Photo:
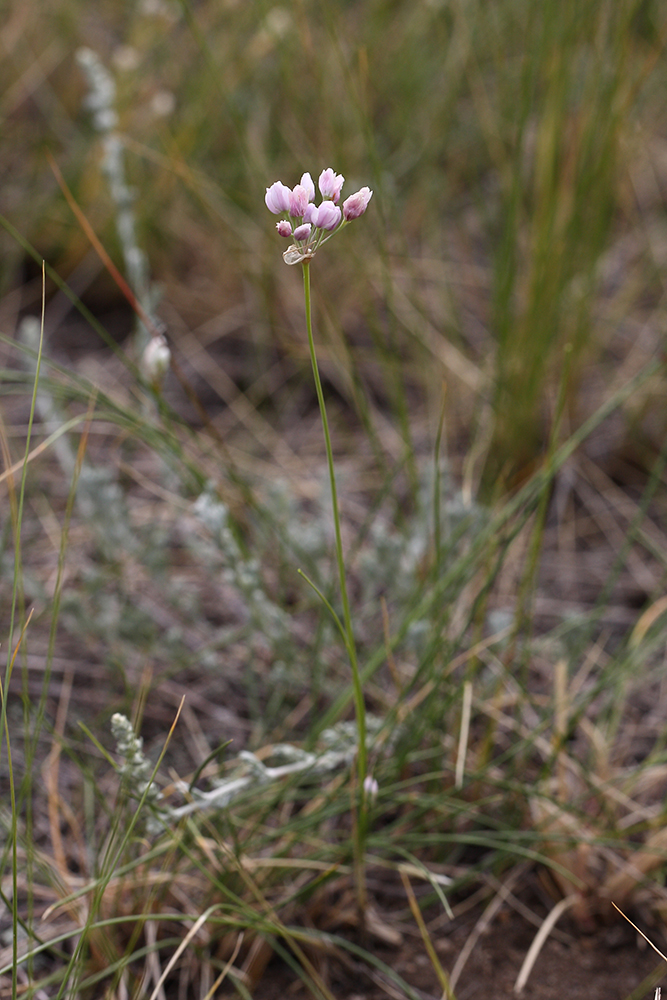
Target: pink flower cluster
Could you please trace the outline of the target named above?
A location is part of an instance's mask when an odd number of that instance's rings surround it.
[[[310,259],[320,245],[346,224],[364,213],[372,196],[372,191],[367,187],[362,188],[343,202],[342,208],[338,205],[344,180],[343,175],[337,175],[331,168],[327,168],[319,175],[318,186],[322,199],[318,207],[314,202],[316,194],[314,183],[309,173],[304,173],[299,183],[292,189],[278,180],[266,189],[265,202],[270,211],[275,214],[287,214],[290,218],[281,220],[276,226],[279,235],[285,238],[293,238],[296,244],[283,254],[286,263],[292,264]]]

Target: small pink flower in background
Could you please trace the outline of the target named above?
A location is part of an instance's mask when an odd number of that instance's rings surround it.
[[[289,212],[290,206],[291,190],[280,181],[277,181],[266,189],[265,202],[270,211],[275,214],[279,214],[283,212]]]
[[[165,335],[157,334],[152,337],[145,348],[141,361],[142,370],[155,389],[160,388],[170,365],[171,359],[171,353]]]
[[[374,804],[377,798],[379,791],[379,786],[377,780],[370,775],[367,775],[364,780],[363,786],[365,795],[370,805]]]
[[[292,237],[292,227],[290,223],[286,220],[282,220],[276,224],[276,228],[280,236],[287,238]]]
[[[318,180],[318,186],[323,198],[332,200],[335,204],[338,202],[344,181],[343,175],[336,175],[332,168],[328,168],[322,171]]]
[[[299,242],[308,240],[312,227],[310,223],[306,223],[301,225],[294,230],[294,239]]]
[[[346,199],[343,205],[343,216],[346,221],[350,221],[359,217],[365,212],[373,192],[367,187],[363,187],[357,192]]]

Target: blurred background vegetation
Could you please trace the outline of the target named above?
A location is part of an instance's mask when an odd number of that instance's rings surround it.
[[[139,230],[153,277],[164,289],[162,313],[174,337],[215,317],[252,382],[278,349],[304,377],[308,375],[294,274],[285,274],[262,192],[275,178],[294,185],[305,168],[315,175],[328,164],[347,176],[346,192],[366,183],[375,190],[372,214],[316,267],[321,333],[339,366],[338,390],[359,411],[358,373],[365,370],[376,403],[391,413],[406,444],[414,433],[408,416],[428,398],[436,421],[445,379],[451,431],[459,454],[474,448],[474,477],[486,495],[527,475],[560,421],[571,429],[599,402],[599,379],[612,382],[647,316],[661,316],[664,172],[664,8],[655,0],[586,3],[480,2],[296,2],[286,4],[188,1],[92,4],[71,0],[43,8],[9,3],[1,34],[0,107],[3,125],[0,212],[100,316],[121,302],[55,182],[44,152],[53,154],[79,204],[114,259],[121,264],[112,203],[100,166],[101,148],[86,105],[86,83],[73,55],[79,46],[91,46],[116,79],[117,109]],[[7,232],[2,239],[2,291],[17,311],[36,309],[35,264]],[[650,426],[660,433],[663,417],[654,411]]]

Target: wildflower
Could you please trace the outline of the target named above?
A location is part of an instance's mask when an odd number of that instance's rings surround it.
[[[335,173],[332,168],[325,168],[318,177],[318,186],[322,199],[320,205],[315,204],[316,189],[310,173],[304,172],[299,183],[291,189],[280,181],[276,181],[266,189],[265,202],[270,211],[276,214],[286,213],[290,219],[283,219],[275,225],[279,235],[286,238],[292,236],[295,242],[282,255],[287,264],[302,263],[311,259],[322,244],[351,221],[365,213],[373,192],[365,186],[347,199],[340,208],[338,204],[344,182],[344,176]]]
[[[369,805],[373,805],[376,801],[379,790],[378,782],[371,775],[367,775],[363,782],[364,794]]]
[[[323,426],[335,529],[336,551],[344,613],[344,639],[352,670],[357,734],[357,783],[354,799],[354,811],[356,815],[354,842],[355,871],[357,875],[357,899],[359,912],[363,914],[366,908],[366,889],[363,875],[368,807],[372,805],[379,791],[377,782],[367,771],[366,713],[353,628],[350,612],[337,492],[335,469],[325,401],[318,365],[312,323],[309,262],[320,246],[366,210],[372,194],[369,188],[363,188],[344,203],[342,211],[337,205],[345,179],[328,167],[319,175],[318,184],[322,200],[318,207],[315,203],[315,188],[309,173],[302,174],[301,181],[290,193],[279,181],[266,190],[266,206],[273,212],[285,211],[295,220],[294,243],[282,255],[287,265],[303,263],[302,272],[308,344],[318,402]],[[286,227],[278,224],[278,232],[286,233]]]
[[[359,191],[347,198],[343,204],[343,216],[346,221],[350,221],[359,217],[365,212],[373,192],[367,187],[363,187]]]

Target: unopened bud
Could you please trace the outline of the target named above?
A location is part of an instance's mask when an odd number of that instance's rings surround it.
[[[304,223],[296,228],[294,231],[294,239],[300,242],[308,239],[310,235],[312,227],[310,223]]]
[[[363,783],[364,793],[366,800],[369,805],[373,805],[377,798],[379,791],[379,786],[377,781],[371,775],[367,775]]]
[[[326,168],[320,175],[318,182],[319,189],[324,199],[331,199],[334,203],[338,202],[344,181],[344,176],[335,174],[332,168]]]
[[[357,192],[346,199],[343,205],[343,216],[346,221],[350,221],[359,217],[365,212],[373,193],[368,187],[364,187]]]
[[[165,337],[161,334],[152,337],[144,351],[141,364],[143,373],[155,388],[160,387],[169,368],[171,359],[171,353]]]

